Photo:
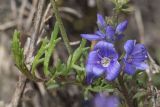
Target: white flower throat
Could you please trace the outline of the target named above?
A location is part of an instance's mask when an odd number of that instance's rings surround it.
[[[105,57],[101,59],[101,65],[104,67],[108,67],[110,64],[110,60],[111,62],[110,58],[106,57]]]

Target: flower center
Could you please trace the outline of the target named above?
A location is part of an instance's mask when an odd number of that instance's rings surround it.
[[[105,57],[101,59],[101,65],[104,67],[108,67],[110,63],[110,59],[107,57]]]

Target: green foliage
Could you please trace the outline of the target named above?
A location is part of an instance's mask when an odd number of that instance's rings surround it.
[[[78,65],[76,65],[76,64],[80,58],[83,53],[89,49],[90,48],[86,48],[85,46],[86,44],[86,40],[82,39],[80,46],[73,52],[73,54],[69,56],[67,63],[67,72],[71,71],[69,70],[73,68],[78,71],[84,71],[84,68]]]
[[[29,71],[25,63],[24,52],[23,54],[24,51],[22,47],[21,49],[20,36],[20,32],[19,32],[15,30],[13,37],[12,44],[12,48],[13,58],[15,62],[16,67],[25,75],[30,79],[33,79],[33,77]]]
[[[43,56],[48,47],[47,42],[48,44],[47,39],[46,37],[43,41],[43,42],[35,57],[34,56],[34,60],[32,64],[32,73],[35,77],[35,70],[38,64],[42,63],[44,60],[44,58],[42,58],[42,54]]]
[[[31,73],[28,69],[25,63],[24,52],[22,47],[21,49],[20,36],[20,32],[16,31],[14,33],[12,43],[12,48],[13,58],[15,62],[15,64],[20,71],[25,75],[28,76],[26,77],[33,80],[37,79],[35,75],[35,70],[38,64],[45,62],[44,63],[44,72],[47,76],[49,74],[49,70],[48,67],[50,58],[56,45],[56,44],[60,39],[59,37],[57,40],[58,30],[59,32],[58,24],[56,21],[55,27],[53,31],[51,36],[51,40],[50,41],[46,40],[48,39],[46,38],[42,40],[42,44],[40,48],[34,58],[34,60],[32,64]]]
[[[68,75],[69,77],[72,71],[76,71],[77,75],[76,74],[76,79],[73,84],[78,84],[80,85],[83,81],[85,76],[84,71],[85,70],[84,67],[84,63],[83,54],[89,49],[85,47],[86,41],[87,40],[82,40],[80,46],[74,51],[72,55],[70,55],[67,61],[67,64],[65,64],[59,60],[57,62],[54,67],[51,71],[51,78],[47,83],[48,88],[54,88],[58,86],[61,86],[61,84],[65,84],[67,81],[63,82],[58,82],[57,78],[62,77],[63,79],[68,78]],[[69,79],[68,81],[69,82]]]
[[[97,82],[93,84],[89,89],[90,91],[95,92],[101,92],[105,91],[110,92],[114,92],[115,88],[112,83],[110,83],[103,79],[97,81],[95,81]]]
[[[98,78],[97,80],[93,82],[93,84],[86,86],[84,92],[84,98],[87,99],[88,99],[90,91],[91,92],[96,92],[94,93],[105,92],[109,92],[107,93],[111,92],[115,92],[116,91],[116,87],[114,86],[114,82],[109,82],[102,78]]]
[[[115,6],[114,11],[119,14],[120,13],[124,13],[132,11],[131,10],[128,5],[129,1],[130,0],[111,0],[114,4]]]
[[[21,47],[20,40],[19,42],[20,36],[20,32],[16,31],[15,30],[13,37],[12,43],[12,47],[13,57],[17,67],[20,69],[21,69],[21,65],[23,65],[24,60],[23,49]]]
[[[44,39],[40,48],[35,56],[34,60],[32,64],[32,73],[35,77],[35,70],[38,64],[43,63],[44,67],[44,73],[47,77],[50,72],[49,71],[48,65],[49,67],[49,61],[52,54],[54,50],[57,43],[58,42],[60,41],[60,38],[57,39],[58,34],[59,30],[58,23],[56,22],[54,29],[51,35],[51,39],[49,42],[46,37],[45,39]]]
[[[48,44],[48,48],[45,52],[44,65],[44,71],[45,75],[48,75],[49,73],[49,68],[48,70],[49,62],[50,58],[53,52],[58,41],[60,41],[60,38],[57,39],[59,29],[58,24],[59,23],[56,23],[53,31],[51,35],[51,39],[49,43]]]
[[[128,0],[110,0],[116,5],[123,5],[128,3],[130,1]]]
[[[148,82],[148,77],[147,73],[143,71],[139,71],[138,73],[138,70],[135,76],[136,76],[136,79],[138,87],[141,87],[146,88],[147,85],[146,85]]]

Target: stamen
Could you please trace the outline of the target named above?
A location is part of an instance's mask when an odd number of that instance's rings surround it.
[[[108,57],[104,57],[103,59],[102,57],[101,63],[103,67],[108,67],[110,64],[110,59]]]

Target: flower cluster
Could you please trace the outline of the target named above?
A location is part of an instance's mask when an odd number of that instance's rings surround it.
[[[97,16],[97,20],[98,30],[94,33],[96,34],[81,34],[82,39],[83,38],[91,41],[94,40],[98,41],[96,45],[94,46],[93,50],[89,53],[87,62],[86,67],[86,77],[87,83],[92,83],[92,80],[97,77],[98,77],[103,74],[105,74],[105,79],[111,81],[116,79],[116,78],[119,74],[121,67],[120,63],[118,62],[120,61],[118,53],[117,53],[115,48],[114,43],[116,40],[122,39],[123,35],[123,33],[127,27],[128,23],[128,21],[126,20],[121,22],[116,26],[115,27],[110,24],[107,24],[105,20],[102,16],[103,15],[98,14]],[[143,44],[136,44],[136,40],[128,40],[124,45],[125,53],[126,53],[123,59],[124,67],[124,72],[130,75],[131,75],[135,74],[136,70],[144,70],[147,68],[147,64],[145,62],[148,56],[147,55],[147,51]]]

